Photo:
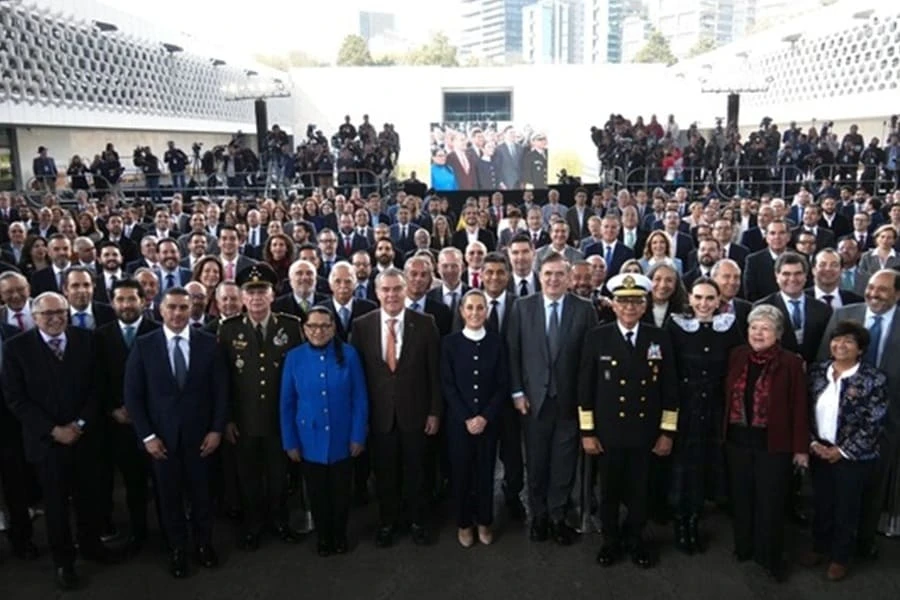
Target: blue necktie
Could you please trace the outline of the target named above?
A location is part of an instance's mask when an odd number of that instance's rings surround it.
[[[791,308],[791,321],[792,327],[796,330],[803,328],[803,323],[800,306],[800,300],[790,300]]]
[[[179,389],[183,389],[185,385],[187,376],[187,365],[185,357],[181,349],[180,342],[183,338],[180,336],[176,336],[173,338],[174,344],[173,352],[174,374]]]
[[[853,271],[849,269],[842,270],[841,279],[841,289],[848,290],[853,290],[855,286],[854,275]]]
[[[367,295],[366,288],[366,284],[361,283],[356,287],[355,297],[358,299],[365,299]]]
[[[350,319],[350,310],[346,306],[342,306],[339,310],[339,314],[342,326],[345,332],[349,329]]]
[[[874,315],[869,329],[870,337],[870,343],[865,354],[864,361],[869,364],[876,367],[878,366],[878,356],[881,336],[882,334],[882,315]]]
[[[170,273],[166,275],[166,290],[170,289],[175,286],[175,281],[174,274]]]
[[[83,329],[88,329],[87,320],[87,314],[83,312],[79,312],[75,314],[76,322],[76,326]]]
[[[608,270],[612,261],[613,248],[611,245],[607,245],[604,259]]]
[[[415,302],[411,304],[411,309],[416,312],[420,312],[420,304],[419,302]]]
[[[133,344],[136,332],[136,329],[133,325],[129,325],[124,328],[124,340],[127,348],[131,348]]]

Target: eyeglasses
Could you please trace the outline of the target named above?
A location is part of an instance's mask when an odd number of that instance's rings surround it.
[[[34,315],[44,316],[50,318],[57,317],[61,317],[67,315],[69,311],[66,309],[60,309],[58,310],[52,310],[32,311]]]
[[[312,331],[318,331],[323,332],[329,330],[333,326],[331,323],[321,324],[310,324],[308,323],[303,326]]]

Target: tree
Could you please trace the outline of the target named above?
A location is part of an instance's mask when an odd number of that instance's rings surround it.
[[[456,47],[451,45],[448,37],[443,32],[437,32],[430,41],[415,49],[410,51],[405,58],[405,63],[412,65],[426,65],[448,67],[454,67],[459,66]]]
[[[317,67],[326,66],[326,64],[311,57],[307,54],[298,50],[293,50],[284,55],[270,55],[260,54],[254,55],[254,59],[258,62],[262,64],[281,71],[287,71],[291,68],[306,67]]]
[[[663,63],[669,65],[676,63],[677,59],[672,52],[668,41],[662,33],[657,30],[653,30],[650,35],[645,45],[634,57],[633,62],[640,63]]]
[[[337,66],[369,66],[374,62],[370,53],[365,39],[358,35],[347,35],[344,39],[340,47],[337,58]]]
[[[688,52],[688,57],[694,57],[713,50],[719,45],[715,39],[708,37],[702,37],[697,42]]]

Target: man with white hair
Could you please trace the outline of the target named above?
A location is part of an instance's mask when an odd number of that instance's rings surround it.
[[[7,325],[18,331],[27,331],[34,327],[34,322],[31,309],[31,287],[25,276],[13,271],[0,274],[0,301],[4,305],[0,309],[0,323]]]
[[[307,260],[299,259],[290,266],[288,273],[291,290],[292,291],[277,298],[272,307],[273,311],[289,314],[302,318],[311,307],[322,302],[327,299],[326,295],[316,292],[317,275],[315,265]]]
[[[332,296],[317,305],[326,307],[335,314],[335,333],[344,343],[348,341],[352,331],[352,324],[355,319],[377,308],[375,303],[367,299],[354,297],[357,281],[355,269],[351,263],[343,260],[336,263],[329,274],[328,281]]]
[[[481,288],[481,272],[483,265],[484,259],[487,253],[487,249],[485,245],[477,240],[469,244],[465,249],[465,258],[466,268],[462,274],[462,281],[471,288]]]

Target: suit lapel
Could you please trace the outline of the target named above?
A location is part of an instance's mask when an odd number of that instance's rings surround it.
[[[153,344],[156,346],[156,352],[164,358],[159,363],[160,366],[172,387],[177,390],[178,387],[171,364],[165,334],[161,328],[158,333],[152,339]]]
[[[398,337],[401,347],[401,353],[398,359],[398,368],[407,361],[407,359],[413,349],[411,348],[415,335],[415,330],[416,324],[414,323],[415,317],[410,318],[414,311],[408,310],[404,310],[404,317],[402,330]]]
[[[570,294],[566,294],[562,307],[562,313],[560,323],[560,328],[559,333],[560,337],[560,341],[568,339],[570,330],[572,326],[575,316],[574,317],[575,309],[574,304],[575,300]]]
[[[530,296],[535,298],[537,317],[533,322],[539,327],[541,343],[537,344],[543,360],[544,364],[550,364],[550,360],[547,333],[546,327],[547,321],[547,317],[544,305],[543,296],[535,293]]]

